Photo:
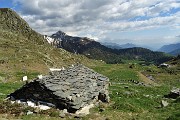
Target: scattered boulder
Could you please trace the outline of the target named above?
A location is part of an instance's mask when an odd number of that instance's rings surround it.
[[[167,101],[163,100],[161,102],[161,107],[165,107],[168,106],[169,103]]]
[[[100,108],[99,111],[101,112],[105,111],[105,108]]]
[[[22,81],[27,81],[28,79],[28,77],[27,76],[23,76]]]
[[[135,68],[135,64],[132,64],[128,67],[132,69]]]
[[[163,63],[161,64],[157,67],[164,68],[169,68],[171,66],[169,64]]]
[[[26,114],[26,115],[30,115],[34,113],[32,111],[28,111]]]
[[[127,95],[131,95],[132,93],[128,91],[125,91],[124,94]]]
[[[69,113],[68,112],[67,109],[64,109],[62,112],[65,114]]]
[[[64,112],[60,112],[59,117],[64,118],[66,117],[64,116],[66,116]]]
[[[177,98],[180,96],[180,88],[173,88],[168,95],[165,95],[165,97],[170,98],[176,99]]]
[[[150,80],[155,81],[154,77],[151,75],[147,75],[146,77]]]
[[[38,75],[38,79],[42,79],[44,77],[42,75]]]
[[[95,104],[90,104],[92,105],[88,105],[84,107],[80,110],[76,111],[76,114],[83,114],[85,115],[89,114],[89,109],[95,106],[93,105]]]

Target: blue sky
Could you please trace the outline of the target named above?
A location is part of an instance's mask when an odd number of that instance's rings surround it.
[[[14,3],[13,5],[13,0],[0,0],[0,8],[11,8],[15,10],[18,10],[18,6]]]
[[[149,46],[156,49],[163,45],[167,44],[176,43],[180,42],[180,0],[33,0],[29,1],[25,0],[0,0],[0,7],[6,7],[11,8],[14,10],[29,23],[31,27],[42,34],[50,35],[60,30],[65,32],[70,35],[77,36],[86,36],[101,42],[109,42],[121,44],[132,43],[144,46]]]
[[[11,0],[0,0],[0,5],[1,9],[3,7],[11,7],[9,8],[13,7],[12,2]]]

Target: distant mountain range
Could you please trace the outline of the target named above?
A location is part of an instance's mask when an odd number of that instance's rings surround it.
[[[180,43],[175,43],[177,44],[171,44],[162,46],[158,51],[164,52],[167,53],[174,55],[176,55],[180,54]]]
[[[105,43],[102,42],[101,44],[109,48],[116,49],[123,49],[128,48],[139,47],[137,45],[130,43],[120,45],[115,43],[109,43],[105,42]]]
[[[175,56],[180,55],[180,49],[175,49],[177,50],[174,50],[168,53]]]
[[[153,50],[156,50],[151,47],[143,45],[138,45],[130,43],[122,44],[121,45],[116,43],[105,42],[101,42],[101,44],[109,48],[116,49],[124,49],[129,48],[140,47],[149,49],[155,51]]]
[[[166,54],[159,52],[154,52],[150,50],[145,48],[135,47],[134,46],[135,45],[130,44],[122,45],[125,47],[132,47],[132,46],[135,48],[117,49],[113,49],[103,45],[98,42],[93,40],[86,37],[76,37],[70,36],[65,33],[61,31],[59,31],[47,37],[49,37],[55,40],[54,41],[53,43],[56,43],[56,46],[64,49],[70,52],[78,54],[82,54],[92,59],[101,60],[105,61],[107,63],[122,63],[122,60],[126,59],[131,60],[136,59],[140,60],[144,60],[150,62],[158,63],[166,61],[170,59],[171,59],[171,57],[166,55]],[[60,43],[56,42],[58,41],[62,41]]]

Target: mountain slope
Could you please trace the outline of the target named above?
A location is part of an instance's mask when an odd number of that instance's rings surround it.
[[[45,39],[44,41],[43,35],[40,34],[31,29],[29,26],[20,16],[10,9],[6,8],[2,8],[4,9],[0,9],[0,64],[0,81],[9,81],[20,80],[22,76],[26,74],[27,75],[31,78],[32,78],[38,74],[47,74],[49,71],[49,67],[59,67],[59,68],[63,66],[65,67],[72,64],[78,63],[82,63],[88,66],[93,65],[99,63],[98,61],[90,60],[84,56],[80,55],[76,55],[59,48],[55,48],[49,44]]]
[[[100,43],[88,38],[84,37],[73,37],[68,35],[61,31],[58,31],[58,32],[49,37],[51,37],[57,40],[59,40],[61,41],[61,45],[60,46],[64,49],[71,52],[85,55],[90,58],[93,59],[102,60],[108,63],[121,63],[122,61],[122,59],[131,59],[129,60],[136,59],[145,60],[145,61],[158,63],[163,62],[167,60],[171,59],[171,57],[164,54],[165,53],[158,52],[154,52],[148,49],[142,48],[134,48],[122,49],[116,50],[118,49],[112,49],[100,44]]]
[[[176,43],[178,44],[174,44],[166,45],[162,46],[158,51],[169,53],[177,49],[180,49],[180,43]]]
[[[177,67],[179,67],[177,70],[179,70],[180,72],[180,59],[180,55],[179,55],[175,57],[171,60],[167,62],[172,65],[177,65]]]
[[[177,56],[178,55],[180,55],[180,48],[175,50],[174,50],[170,52],[169,53],[169,54]]]

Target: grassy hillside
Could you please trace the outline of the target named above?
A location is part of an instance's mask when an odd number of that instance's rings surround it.
[[[55,67],[59,68],[68,66],[72,64],[76,64],[77,62],[82,63],[88,66],[94,65],[97,63],[101,63],[99,62],[94,60],[90,60],[87,58],[81,55],[76,55],[68,52],[62,49],[58,49],[54,48],[47,43],[43,38],[43,36],[31,29],[27,23],[18,15],[13,11],[9,9],[3,8],[5,9],[0,9],[0,64],[0,81],[6,82],[9,81],[21,80],[22,76],[27,75],[31,79],[35,77],[39,74],[48,74],[49,70],[49,67]]]
[[[164,95],[167,95],[173,87],[180,87],[179,77],[180,79],[180,70],[175,73],[168,72],[172,69],[179,70],[180,68],[179,66],[173,66],[173,68],[169,68],[163,69],[153,65],[147,66],[142,66],[135,62],[134,68],[129,68],[130,64],[109,65],[97,66],[93,69],[109,77],[112,85],[109,87],[110,93],[111,102],[109,106],[102,106],[94,111],[98,111],[101,107],[107,109],[99,114],[100,115],[113,120],[126,119],[145,120],[143,119],[154,120],[166,120],[164,119],[172,120],[176,120],[180,119],[180,113],[179,109],[180,109],[179,99],[175,100],[165,98]],[[161,104],[162,100],[168,101],[169,105],[167,106],[163,108]],[[155,80],[150,80],[145,76],[152,76]],[[131,80],[137,81],[141,83],[143,82],[143,85],[133,81]],[[88,116],[91,117],[93,116]]]

